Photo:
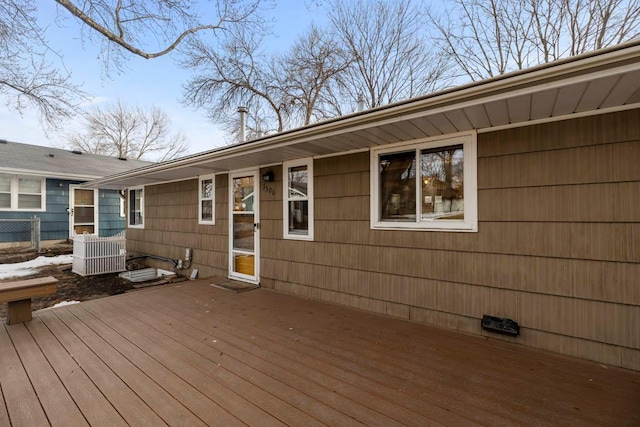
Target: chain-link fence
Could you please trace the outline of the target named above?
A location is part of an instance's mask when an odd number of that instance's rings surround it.
[[[29,219],[0,219],[0,247],[8,248],[15,247],[30,247],[40,252],[40,217],[34,217]]]

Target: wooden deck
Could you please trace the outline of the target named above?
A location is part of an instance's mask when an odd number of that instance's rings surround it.
[[[262,289],[237,294],[210,286],[210,280],[197,280],[37,312],[30,323],[0,327],[0,426],[163,425],[187,426],[210,425],[296,426],[405,425],[423,426],[508,425],[640,425],[640,373],[550,354],[496,341],[455,333]]]

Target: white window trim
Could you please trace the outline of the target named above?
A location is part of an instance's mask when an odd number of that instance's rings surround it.
[[[22,174],[18,175],[4,173],[0,172],[0,175],[8,176],[10,179],[10,207],[8,208],[0,207],[0,211],[9,212],[9,211],[20,212],[46,212],[46,177],[25,175]],[[41,208],[37,209],[22,209],[18,208],[19,182],[19,178],[32,179],[41,179]],[[28,194],[35,195],[35,193],[21,193],[24,194]]]
[[[305,158],[283,163],[283,237],[284,239],[313,241],[314,237],[314,197],[313,184],[314,180],[313,169],[313,158]],[[308,233],[304,235],[293,233],[289,233],[289,213],[288,209],[289,203],[289,193],[288,168],[306,165],[308,178],[307,187],[308,215]]]
[[[214,225],[215,223],[216,212],[215,199],[215,180],[216,174],[200,175],[199,177],[198,184],[198,224],[205,225]],[[213,184],[212,191],[212,220],[202,220],[202,200],[209,200],[202,197],[202,181],[211,179]]]
[[[411,230],[465,232],[478,232],[477,175],[477,133],[473,131],[393,144],[371,150],[370,163],[371,191],[370,204],[370,223],[371,229],[382,230]],[[384,221],[380,220],[379,194],[379,159],[380,155],[406,150],[444,147],[463,144],[464,160],[464,221],[443,220],[404,222]],[[417,185],[416,189],[417,195],[416,200],[421,200],[420,196],[421,186]]]
[[[144,186],[138,186],[132,187],[127,189],[127,228],[140,229],[144,229],[144,225],[146,221],[145,212],[145,190]],[[130,222],[130,215],[131,211],[130,200],[130,195],[131,191],[135,191],[137,190],[142,190],[141,201],[141,210],[140,208],[142,219],[142,224],[138,224],[132,225]]]

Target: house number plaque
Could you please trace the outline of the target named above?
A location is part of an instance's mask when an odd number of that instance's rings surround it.
[[[263,191],[264,191],[272,195],[275,195],[275,190],[272,186],[268,185],[265,183],[263,183]]]

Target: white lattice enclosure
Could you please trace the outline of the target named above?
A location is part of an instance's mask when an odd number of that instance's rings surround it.
[[[100,237],[88,234],[74,236],[73,255],[73,266],[72,271],[77,274],[84,276],[126,271],[126,241],[124,231],[116,235],[108,237]]]

